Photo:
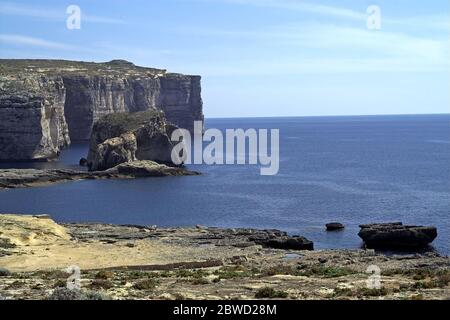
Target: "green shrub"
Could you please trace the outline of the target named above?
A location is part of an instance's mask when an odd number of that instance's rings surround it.
[[[95,276],[95,279],[101,279],[106,280],[112,278],[114,275],[115,274],[111,271],[106,270],[102,270],[98,272],[97,272]]]
[[[255,298],[260,299],[266,298],[273,299],[286,298],[288,297],[288,293],[284,291],[279,291],[269,287],[265,287],[260,289],[255,293]]]
[[[136,282],[132,287],[138,290],[150,290],[154,289],[156,285],[156,281],[152,279],[146,279]]]
[[[297,274],[297,271],[292,268],[291,266],[285,265],[278,265],[266,269],[262,271],[262,275],[265,276],[284,275],[293,275]]]
[[[96,279],[92,281],[90,285],[90,288],[95,289],[105,289],[105,290],[109,289],[113,287],[113,283],[111,281],[103,279]]]
[[[333,296],[351,296],[353,295],[353,291],[349,288],[341,288],[339,287],[334,289],[334,293]]]
[[[299,275],[308,276],[321,276],[326,278],[330,278],[346,276],[348,275],[355,274],[356,272],[350,269],[341,267],[327,267],[322,266],[318,267],[314,267],[303,271],[300,271]]]
[[[242,278],[249,277],[253,276],[253,275],[252,271],[251,271],[246,268],[242,266],[234,266],[230,267],[224,267],[219,270],[217,270],[213,273],[216,275],[221,279],[227,279]]]
[[[53,287],[53,288],[57,288],[66,287],[67,285],[67,281],[66,281],[62,279],[57,279],[54,284]]]
[[[370,288],[362,288],[358,290],[358,295],[360,295],[370,297],[384,296],[388,294],[388,291],[385,287],[377,289],[377,288],[368,289]]]
[[[73,290],[65,288],[56,288],[53,292],[47,299],[50,300],[110,300],[111,298],[107,295],[103,293],[91,291],[77,290]]]

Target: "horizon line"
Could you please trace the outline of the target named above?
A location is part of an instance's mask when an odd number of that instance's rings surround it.
[[[330,114],[326,115],[304,115],[282,116],[238,116],[216,117],[205,117],[205,119],[235,119],[246,118],[250,119],[255,118],[307,118],[330,117],[366,117],[389,116],[411,116],[442,115],[446,115],[450,116],[450,112],[446,113],[415,113],[407,114],[403,113],[381,114],[359,114],[337,115]]]

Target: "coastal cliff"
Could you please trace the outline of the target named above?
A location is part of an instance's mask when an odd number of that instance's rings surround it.
[[[56,157],[61,149],[69,145],[70,141],[89,140],[94,122],[105,115],[118,112],[133,112],[157,109],[164,111],[167,120],[179,127],[192,131],[194,120],[203,120],[200,77],[170,73],[161,69],[139,67],[127,61],[116,60],[106,63],[79,62],[58,60],[0,60],[0,155],[0,160],[43,160]]]
[[[42,77],[35,75],[25,76],[19,75],[0,78],[0,160],[27,160],[31,159],[38,160],[49,159],[57,157],[61,148],[67,147],[70,143],[68,127],[64,115],[65,90],[62,79],[58,77]]]

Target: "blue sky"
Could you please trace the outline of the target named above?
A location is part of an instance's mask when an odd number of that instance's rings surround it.
[[[108,61],[112,59],[126,59],[140,65],[165,68],[171,71],[202,75],[205,113],[207,117],[346,115],[383,114],[450,113],[450,0],[394,0],[373,1],[359,0],[321,1],[283,0],[82,0],[0,1],[0,58],[52,58],[95,61]],[[78,5],[82,10],[81,30],[66,29],[66,8],[72,4]],[[369,30],[366,25],[367,15],[366,9],[370,5],[378,5],[381,10],[381,30]]]

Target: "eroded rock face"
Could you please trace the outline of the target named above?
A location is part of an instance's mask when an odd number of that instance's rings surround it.
[[[93,171],[104,170],[115,166],[121,163],[130,162],[137,160],[150,160],[162,163],[172,163],[171,154],[174,145],[170,138],[173,131],[177,128],[166,120],[163,112],[155,111],[142,111],[144,112],[126,113],[119,113],[107,115],[95,123],[91,137],[89,153],[87,158],[89,169]]]
[[[92,170],[105,170],[125,162],[129,162],[137,160],[136,156],[137,144],[136,138],[133,133],[125,133],[118,137],[105,140],[104,142],[97,145],[95,149],[91,154],[91,162],[87,162]]]
[[[70,143],[69,136],[72,141],[89,140],[93,124],[105,115],[120,112],[134,112],[159,109],[164,111],[168,120],[179,127],[193,131],[193,121],[203,119],[200,77],[169,73],[165,70],[140,67],[125,61],[117,60],[106,63],[92,63],[57,60],[0,60],[0,154],[0,160],[35,160],[52,158],[58,155],[60,149]]]
[[[64,114],[65,89],[61,77],[41,77],[37,76],[25,77],[19,75],[10,77],[0,76],[0,161],[35,160],[45,160],[57,157],[61,149],[69,145],[70,140]]]
[[[359,235],[363,240],[368,248],[390,248],[394,249],[399,248],[419,248],[424,247],[431,243],[437,236],[437,230],[435,227],[417,226],[410,226],[404,225],[400,222],[394,222],[396,223],[373,224],[361,225]]]

